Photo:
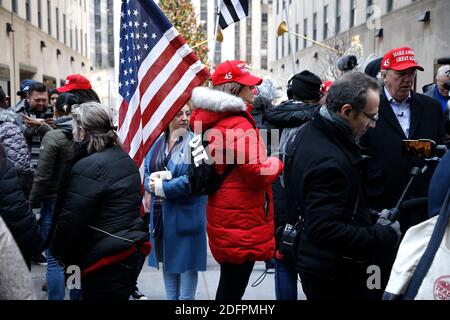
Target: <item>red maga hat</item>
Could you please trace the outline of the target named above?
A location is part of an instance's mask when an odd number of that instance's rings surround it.
[[[218,65],[212,76],[212,82],[214,86],[220,85],[225,83],[234,82],[247,86],[256,86],[262,83],[263,79],[252,75],[247,68],[245,62],[233,60],[233,61],[228,60]]]
[[[381,66],[381,70],[385,70],[392,69],[398,71],[407,70],[405,69],[414,68],[424,72],[424,68],[417,64],[415,58],[415,51],[408,47],[401,47],[403,48],[398,48],[390,50],[389,52],[385,54],[382,60]]]
[[[62,87],[57,89],[58,92],[62,93],[69,92],[73,90],[85,90],[92,89],[92,86],[89,80],[85,77],[79,74],[72,74],[74,75],[69,75],[66,79],[66,84]]]

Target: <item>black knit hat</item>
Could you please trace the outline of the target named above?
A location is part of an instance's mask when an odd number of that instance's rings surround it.
[[[322,83],[321,79],[316,75],[307,70],[306,70],[294,75],[288,83],[288,88],[287,92],[289,100],[295,97],[300,100],[319,100],[322,95],[321,91]]]
[[[378,73],[379,74],[381,70],[381,66],[382,58],[378,58],[370,62],[366,67],[364,73],[374,78],[377,78]]]

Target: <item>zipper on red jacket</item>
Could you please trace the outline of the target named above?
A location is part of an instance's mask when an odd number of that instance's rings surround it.
[[[267,223],[268,221],[269,208],[270,202],[270,198],[268,194],[266,193],[268,192],[264,192],[265,200],[264,205],[265,219]]]

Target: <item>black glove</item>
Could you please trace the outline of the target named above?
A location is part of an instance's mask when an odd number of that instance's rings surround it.
[[[399,244],[401,237],[400,223],[397,221],[391,222],[393,221],[389,220],[390,214],[390,210],[386,209],[384,209],[380,214],[377,223],[383,226],[387,226],[390,227],[396,232],[397,236],[397,245]]]

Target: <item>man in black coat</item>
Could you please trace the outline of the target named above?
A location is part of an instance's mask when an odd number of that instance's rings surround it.
[[[288,83],[288,88],[287,93],[289,100],[271,108],[266,111],[266,123],[271,126],[279,130],[280,141],[279,146],[280,159],[284,162],[284,148],[290,136],[294,134],[303,124],[311,120],[320,107],[319,102],[322,96],[322,81],[318,76],[307,70],[305,70],[292,77]],[[295,269],[295,261],[286,256],[281,257],[279,254],[275,263],[275,288],[277,300],[297,300],[297,272]],[[286,207],[286,203],[285,188],[282,175],[272,184],[274,207],[274,216],[276,245],[276,249],[280,250],[280,237],[285,226],[288,221]]]
[[[367,186],[369,198],[369,206],[374,209],[394,208],[408,182],[411,169],[415,166],[422,168],[425,164],[425,160],[411,157],[402,156],[402,140],[409,139],[430,139],[440,143],[445,136],[443,125],[442,111],[438,102],[431,98],[414,92],[412,88],[418,70],[423,71],[423,68],[416,63],[413,50],[409,48],[398,48],[390,51],[383,57],[382,66],[382,77],[385,85],[381,92],[379,109],[380,115],[376,128],[368,132],[361,140],[361,146],[367,148],[367,155],[370,157],[367,164]],[[429,170],[415,179],[407,195],[405,200],[420,197],[426,197],[429,183],[435,167],[431,164]],[[401,216],[402,231],[406,231],[411,226],[423,221],[428,217],[426,212]]]
[[[367,285],[369,276],[368,267],[373,264],[375,252],[389,250],[395,246],[400,236],[398,222],[392,223],[386,219],[386,210],[374,225],[368,210],[366,195],[360,171],[363,160],[356,140],[369,129],[374,127],[378,116],[379,94],[379,85],[375,80],[359,72],[346,74],[332,85],[327,97],[327,107],[322,107],[314,119],[302,128],[287,151],[289,156],[286,162],[285,173],[289,222],[294,223],[301,217],[300,237],[298,238],[296,267],[302,280],[302,286],[307,298],[312,300],[323,299],[371,299],[372,295]]]

